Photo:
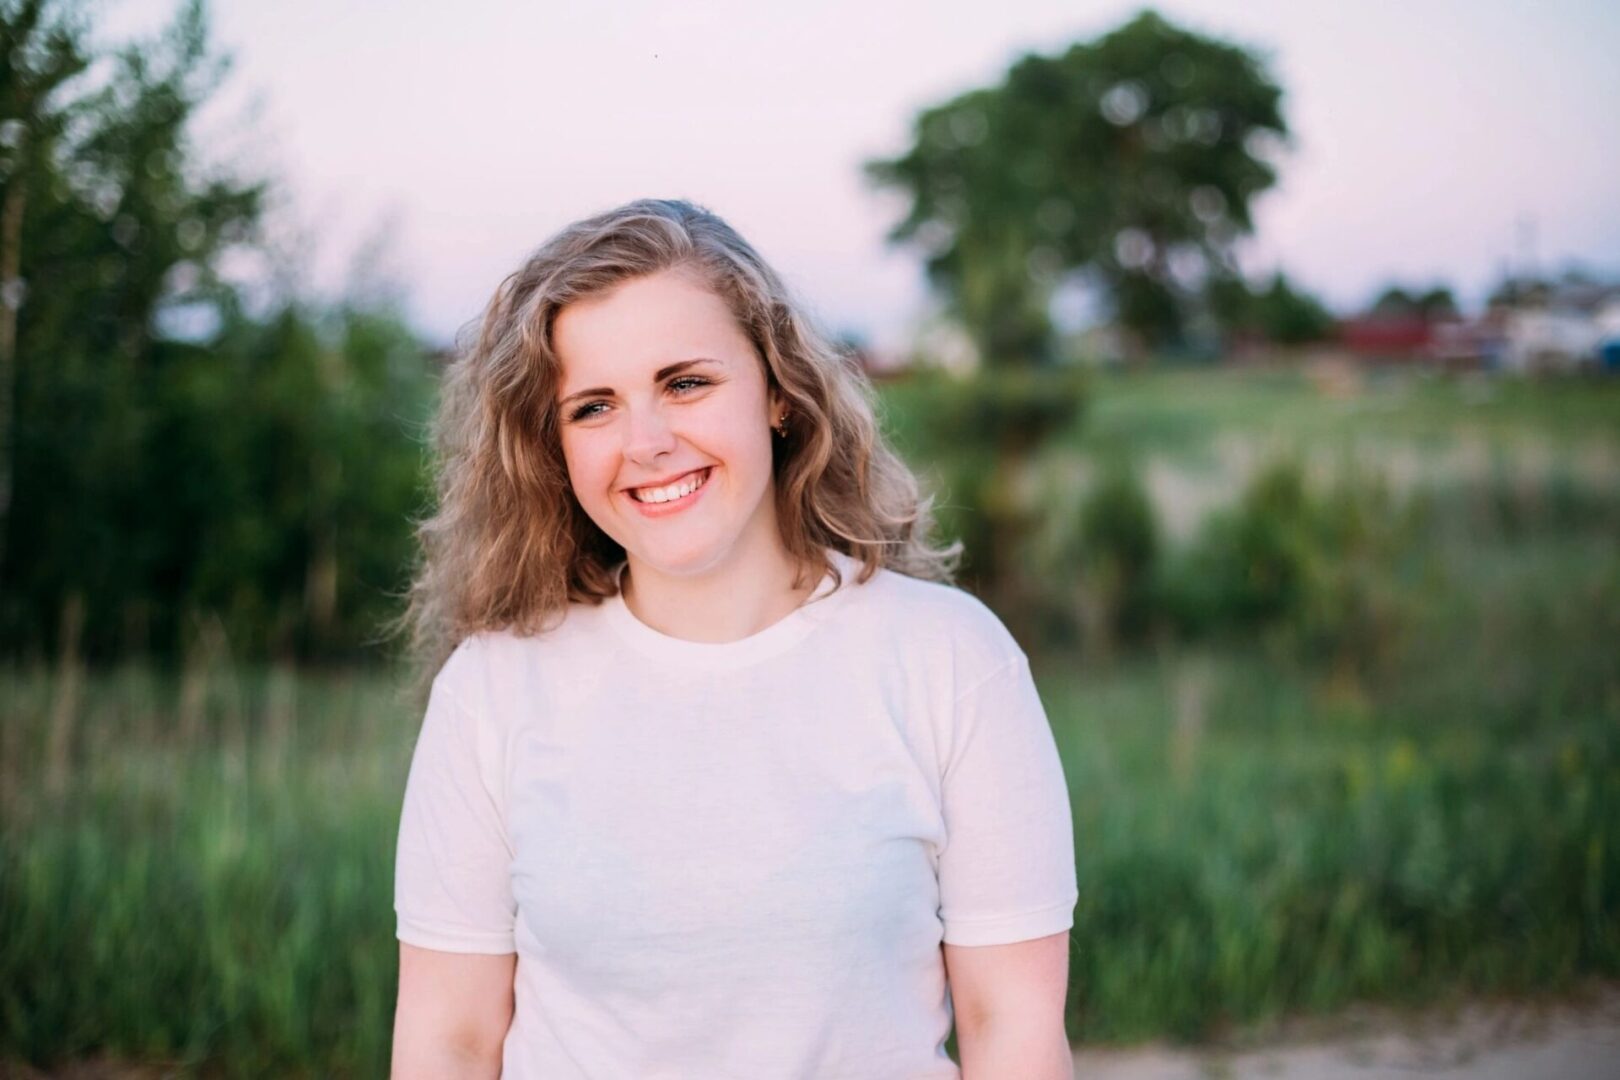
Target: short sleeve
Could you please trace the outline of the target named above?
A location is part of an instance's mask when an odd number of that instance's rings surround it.
[[[514,953],[515,904],[510,879],[512,853],[488,758],[493,743],[481,737],[475,716],[455,698],[442,671],[433,685],[409,770],[398,833],[395,872],[396,937],[403,942],[440,951],[490,954]]]
[[[1078,895],[1073,840],[1073,822],[1066,781],[1055,740],[1025,657],[1021,652],[957,699],[952,741],[942,778],[942,806],[947,840],[938,857],[943,942],[955,945],[1005,944],[1050,935],[1071,928]]]

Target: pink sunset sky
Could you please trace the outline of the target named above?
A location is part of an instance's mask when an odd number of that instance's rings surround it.
[[[413,323],[432,341],[446,344],[530,249],[567,221],[641,195],[691,197],[729,218],[787,277],[832,331],[860,334],[881,350],[903,348],[929,301],[916,256],[883,243],[902,202],[863,183],[860,161],[901,151],[918,109],[997,80],[1021,53],[1051,53],[1124,23],[1141,5],[1085,0],[778,4],[620,1],[601,5],[467,0],[452,4],[394,0],[213,0],[213,39],[236,63],[196,130],[202,156],[278,179],[274,225],[301,264],[299,279],[317,290],[340,291],[366,253],[403,295]],[[1282,87],[1295,144],[1280,159],[1281,183],[1257,202],[1257,235],[1239,249],[1243,264],[1255,273],[1281,268],[1340,310],[1362,305],[1386,282],[1451,284],[1469,308],[1511,262],[1553,271],[1574,260],[1599,273],[1620,276],[1620,4],[1595,0],[1303,4],[1281,0],[1179,0],[1155,5],[1172,22],[1261,50]],[[103,0],[95,25],[106,42],[152,33],[170,18],[178,0]]]

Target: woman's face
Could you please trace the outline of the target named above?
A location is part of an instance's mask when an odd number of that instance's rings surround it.
[[[571,303],[555,317],[551,340],[562,367],[558,396],[561,442],[572,489],[585,512],[633,560],[675,576],[700,573],[780,542],[775,519],[771,427],[780,410],[780,397],[767,387],[763,362],[722,299],[687,273],[667,271],[627,281],[608,292]]]

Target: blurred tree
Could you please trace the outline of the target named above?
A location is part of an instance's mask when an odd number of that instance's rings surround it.
[[[83,27],[72,11],[47,10],[50,0],[6,0],[0,7],[0,557],[3,561],[6,527],[12,501],[14,466],[13,435],[17,317],[26,286],[22,273],[22,235],[30,188],[50,178],[48,171],[68,116],[54,101],[59,88],[89,66],[82,44]]]
[[[1318,299],[1301,290],[1282,271],[1273,274],[1268,285],[1254,290],[1240,275],[1226,272],[1211,274],[1206,284],[1206,301],[1219,326],[1226,334],[1253,335],[1275,344],[1301,344],[1324,340],[1331,336],[1335,323],[1334,317]]]
[[[912,464],[933,475],[944,497],[937,509],[941,527],[966,547],[959,579],[992,604],[1017,634],[1036,636],[1033,620],[1039,594],[1050,588],[1051,564],[1030,550],[1038,526],[1051,509],[1043,500],[1035,467],[1041,446],[1074,430],[1083,419],[1089,374],[1082,368],[1067,366],[1050,368],[1010,367],[982,369],[965,378],[929,368],[887,390],[905,405],[884,411],[885,427],[900,423],[897,441]]]
[[[159,39],[96,56],[89,47],[82,9],[67,1],[33,0],[0,8],[7,39],[34,42],[14,49],[13,79],[20,86],[71,70],[46,97],[20,90],[7,94],[0,128],[46,133],[31,141],[26,170],[6,177],[5,206],[17,205],[15,309],[13,445],[6,459],[14,485],[0,565],[9,621],[20,616],[12,601],[44,617],[71,594],[86,593],[89,624],[108,615],[106,601],[149,576],[152,544],[130,528],[147,510],[156,479],[142,475],[162,370],[174,350],[152,332],[161,303],[177,293],[203,294],[221,288],[214,269],[224,250],[249,236],[258,214],[263,185],[197,176],[186,134],[192,116],[216,86],[226,66],[208,56],[202,3],[189,2]]]
[[[185,349],[165,385],[164,422],[148,449],[154,468],[186,479],[163,488],[161,509],[147,519],[153,536],[162,540],[158,579],[169,581],[157,628],[163,639],[185,629],[174,621],[186,611],[216,612],[240,652],[319,655],[356,651],[391,612],[389,592],[400,587],[413,550],[407,517],[425,505],[428,495],[419,447],[410,428],[430,412],[433,382],[420,345],[398,317],[384,310],[291,303],[261,321],[232,313],[215,342]]]
[[[1369,309],[1372,315],[1383,317],[1433,318],[1457,315],[1458,307],[1450,287],[1438,284],[1421,292],[1415,289],[1409,290],[1398,285],[1391,285],[1378,294]]]
[[[1428,318],[1455,316],[1458,312],[1458,305],[1450,288],[1446,286],[1436,286],[1421,294],[1417,299],[1418,309]]]
[[[1077,43],[1059,57],[1028,55],[1014,64],[1001,85],[969,92],[922,112],[914,121],[914,145],[897,158],[868,161],[863,168],[872,182],[904,191],[911,207],[888,238],[922,247],[929,276],[991,363],[1050,362],[1055,354],[1048,310],[1054,288],[1075,270],[1089,270],[1106,289],[1121,325],[1135,337],[1136,351],[1176,341],[1181,331],[1186,276],[1229,264],[1232,241],[1253,229],[1250,202],[1277,180],[1263,143],[1289,137],[1280,109],[1282,92],[1251,51],[1178,28],[1150,10],[1094,42]]]
[[[1523,305],[1534,306],[1545,305],[1552,294],[1552,285],[1547,280],[1531,277],[1516,277],[1509,274],[1493,288],[1486,300],[1487,309],[1511,308]]]
[[[209,51],[203,5],[188,2],[159,38],[92,56],[80,11],[67,0],[0,3],[0,29],[14,45],[0,60],[0,146],[9,149],[0,197],[0,247],[16,331],[6,386],[15,390],[9,465],[14,502],[0,525],[0,651],[50,650],[61,613],[83,611],[83,652],[95,658],[126,651],[178,652],[200,613],[218,617],[237,656],[271,652],[322,655],[353,651],[373,637],[411,558],[409,518],[427,499],[417,430],[431,406],[432,374],[423,350],[385,296],[329,303],[285,298],[254,316],[219,270],[227,253],[265,246],[258,226],[267,182],[236,178],[199,160],[189,130],[228,66]],[[46,97],[44,72],[66,72]]]
[[[1134,464],[1124,460],[1107,461],[1101,474],[1086,495],[1079,512],[1079,559],[1082,569],[1079,607],[1087,646],[1100,659],[1107,660],[1119,640],[1138,637],[1146,631],[1152,615],[1153,586],[1161,545],[1158,522],[1153,505]]]
[[[1417,297],[1401,286],[1391,285],[1378,294],[1369,309],[1370,314],[1381,316],[1407,316],[1416,312],[1418,307]]]

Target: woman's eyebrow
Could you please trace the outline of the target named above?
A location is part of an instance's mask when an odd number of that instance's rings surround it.
[[[656,372],[653,381],[657,383],[670,376],[702,363],[719,363],[719,361],[706,357],[699,357],[682,361],[663,367]],[[575,392],[560,400],[557,406],[564,407],[575,399],[590,396],[611,396],[614,392],[610,387],[598,387]]]

